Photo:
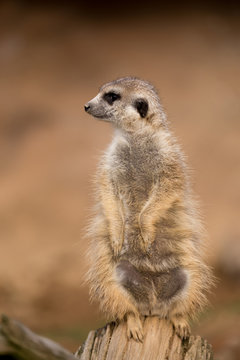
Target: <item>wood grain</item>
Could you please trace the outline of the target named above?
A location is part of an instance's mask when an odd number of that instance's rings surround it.
[[[80,347],[75,356],[82,360],[134,360],[138,359],[145,360],[213,360],[213,355],[211,346],[203,339],[199,336],[191,336],[186,340],[181,340],[175,333],[171,324],[166,320],[161,320],[155,317],[145,319],[144,326],[144,339],[143,343],[138,343],[132,339],[128,340],[126,336],[126,323],[120,323],[119,325],[112,323],[108,324],[104,327],[95,331],[91,331],[85,343]]]
[[[77,358],[81,360],[135,360],[139,359],[144,360],[213,360],[213,355],[211,347],[207,342],[199,336],[192,336],[186,340],[181,340],[175,333],[171,324],[166,320],[161,320],[156,317],[149,317],[144,320],[144,339],[143,343],[138,343],[132,339],[128,340],[126,334],[126,322],[121,322],[120,324],[110,323],[104,327],[90,332],[85,342],[77,351],[74,355],[56,343],[51,340],[36,334],[18,321],[3,316],[0,326],[0,359],[7,355],[11,355],[12,359],[27,360],[72,360]]]

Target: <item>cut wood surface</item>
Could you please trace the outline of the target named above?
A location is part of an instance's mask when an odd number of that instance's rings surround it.
[[[74,355],[70,352],[51,340],[36,334],[19,322],[4,316],[0,325],[0,359],[10,354],[13,359],[26,360],[72,360],[77,358],[83,360],[135,360],[139,359],[144,360],[213,360],[212,350],[209,344],[199,336],[192,336],[188,339],[182,341],[175,333],[170,323],[165,320],[160,320],[155,317],[145,319],[144,326],[144,339],[143,343],[138,343],[132,339],[128,340],[126,334],[126,323],[115,324],[111,323],[100,329],[90,332],[85,342]]]
[[[144,323],[144,339],[143,343],[138,343],[132,339],[128,341],[126,334],[126,323],[121,323],[118,325],[111,323],[100,329],[90,332],[86,341],[79,349],[75,355],[82,360],[165,360],[213,360],[212,348],[207,342],[199,336],[192,336],[188,339],[182,340],[176,335],[171,324],[166,320],[161,320],[156,317],[147,317]]]

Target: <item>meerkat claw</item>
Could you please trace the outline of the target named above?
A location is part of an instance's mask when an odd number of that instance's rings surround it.
[[[173,325],[176,333],[182,340],[185,339],[187,339],[190,335],[191,331],[189,326],[186,320],[182,319],[180,321],[180,319],[178,320],[172,320]]]
[[[140,319],[132,315],[128,315],[127,322],[127,335],[128,339],[129,339],[133,338],[135,341],[143,343],[143,329],[142,324]]]
[[[122,241],[114,241],[113,244],[113,250],[114,256],[118,256],[120,254],[122,247]]]
[[[141,246],[142,244],[142,248],[146,253],[149,249],[149,245],[150,247],[151,242],[150,238],[148,236],[144,236],[144,238],[142,235],[142,241]]]
[[[190,335],[190,330],[189,326],[179,326],[176,328],[176,332],[178,336],[182,339],[187,339]]]
[[[138,328],[134,329],[128,329],[127,332],[127,336],[129,340],[130,340],[132,337],[135,341],[143,343],[141,342],[143,342],[143,334],[141,329],[137,329]]]

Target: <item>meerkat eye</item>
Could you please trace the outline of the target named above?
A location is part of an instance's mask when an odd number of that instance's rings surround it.
[[[118,94],[114,92],[107,92],[109,93],[105,93],[103,97],[103,99],[107,102],[108,102],[109,105],[112,105],[114,101],[119,100],[121,98],[120,94]]]
[[[135,107],[142,118],[145,118],[147,114],[148,110],[148,104],[147,100],[143,99],[137,99],[134,104]]]

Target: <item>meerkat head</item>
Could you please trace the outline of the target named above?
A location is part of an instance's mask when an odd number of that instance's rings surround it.
[[[146,125],[155,127],[158,126],[165,125],[166,119],[165,113],[164,113],[157,93],[151,84],[142,80],[135,78],[125,77],[106,84],[101,87],[98,95],[88,102],[84,107],[86,112],[99,119],[113,123],[117,127],[132,131],[140,129],[146,126]]]

